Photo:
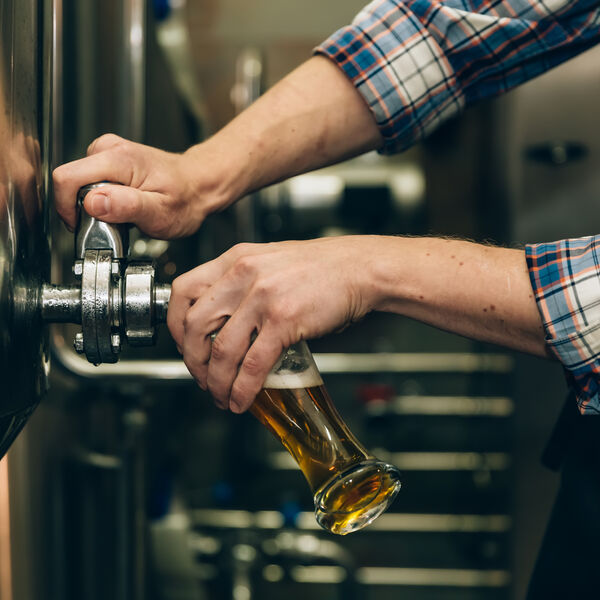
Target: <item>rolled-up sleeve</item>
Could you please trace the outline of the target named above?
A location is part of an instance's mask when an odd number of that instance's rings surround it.
[[[535,298],[545,327],[547,344],[564,366],[570,383],[575,390],[580,411],[586,414],[600,414],[600,235],[542,244],[531,244],[526,247],[526,257]]]
[[[402,151],[426,135],[444,121],[475,101],[501,93],[545,71],[597,43],[600,37],[600,13],[598,0],[500,0],[496,2],[477,0],[374,0],[361,11],[350,26],[340,29],[317,48],[316,52],[329,57],[343,70],[358,90],[373,113],[385,141],[383,152]]]

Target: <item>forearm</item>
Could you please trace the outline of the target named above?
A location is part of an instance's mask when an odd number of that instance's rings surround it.
[[[456,240],[433,238],[397,238],[373,238],[380,247],[372,256],[367,286],[372,292],[372,309],[398,313],[464,336],[497,344],[540,356],[550,357],[546,346],[544,330],[532,291],[524,251],[494,247]]]
[[[224,207],[247,193],[297,174],[337,162],[379,147],[383,142],[373,116],[362,97],[340,69],[327,58],[318,56],[312,58],[288,75],[205,143],[191,148],[185,155],[200,162],[208,151],[212,156],[211,164],[217,165],[220,172],[220,190],[218,195]],[[201,176],[203,165],[198,163],[195,171]]]

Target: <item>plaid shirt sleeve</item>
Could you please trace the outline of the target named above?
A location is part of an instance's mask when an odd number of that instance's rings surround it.
[[[407,148],[466,106],[478,100],[496,95],[540,74],[597,43],[600,39],[600,1],[585,0],[374,0],[359,13],[351,25],[338,31],[317,48],[315,52],[328,56],[342,68],[361,94],[372,111],[385,141],[383,152],[394,152]]]
[[[525,248],[530,277],[538,307],[545,327],[547,344],[563,364],[570,384],[575,389],[580,412],[587,414],[600,414],[600,235],[550,243],[529,245]]]

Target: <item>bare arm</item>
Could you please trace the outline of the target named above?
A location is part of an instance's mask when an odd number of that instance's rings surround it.
[[[56,207],[67,224],[73,227],[75,223],[74,203],[78,188],[91,182],[107,180],[125,185],[105,188],[86,197],[86,210],[92,215],[109,222],[133,222],[149,235],[170,238],[194,233],[208,214],[224,208],[249,192],[292,175],[336,162],[378,147],[383,143],[373,116],[361,96],[340,69],[326,58],[315,56],[291,73],[213,137],[179,155],[132,143],[112,135],[103,136],[91,144],[86,158],[61,166],[54,171]]]
[[[523,252],[455,240],[377,236],[349,236],[313,240],[237,246],[217,259],[190,271],[175,281],[168,319],[169,327],[191,373],[202,387],[210,390],[219,405],[240,412],[248,408],[282,350],[296,341],[320,336],[359,319],[372,310],[386,311],[408,316],[452,332],[547,357],[543,328],[533,295]],[[211,347],[210,334],[220,328],[220,332]],[[249,343],[254,332],[258,334],[254,343]]]

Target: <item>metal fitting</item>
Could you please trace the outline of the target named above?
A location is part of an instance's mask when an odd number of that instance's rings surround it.
[[[109,225],[90,217],[83,208],[84,197],[89,191],[107,184],[100,183],[82,187],[78,195],[79,218],[75,236],[75,260],[72,271],[80,284],[69,287],[45,285],[42,291],[41,304],[42,317],[47,322],[69,322],[81,324],[83,330],[75,335],[74,348],[79,353],[84,353],[89,361],[96,364],[117,362],[124,339],[132,346],[147,346],[156,343],[156,326],[166,320],[170,291],[170,285],[156,285],[155,280],[155,266],[149,261],[128,261],[128,225]]]

